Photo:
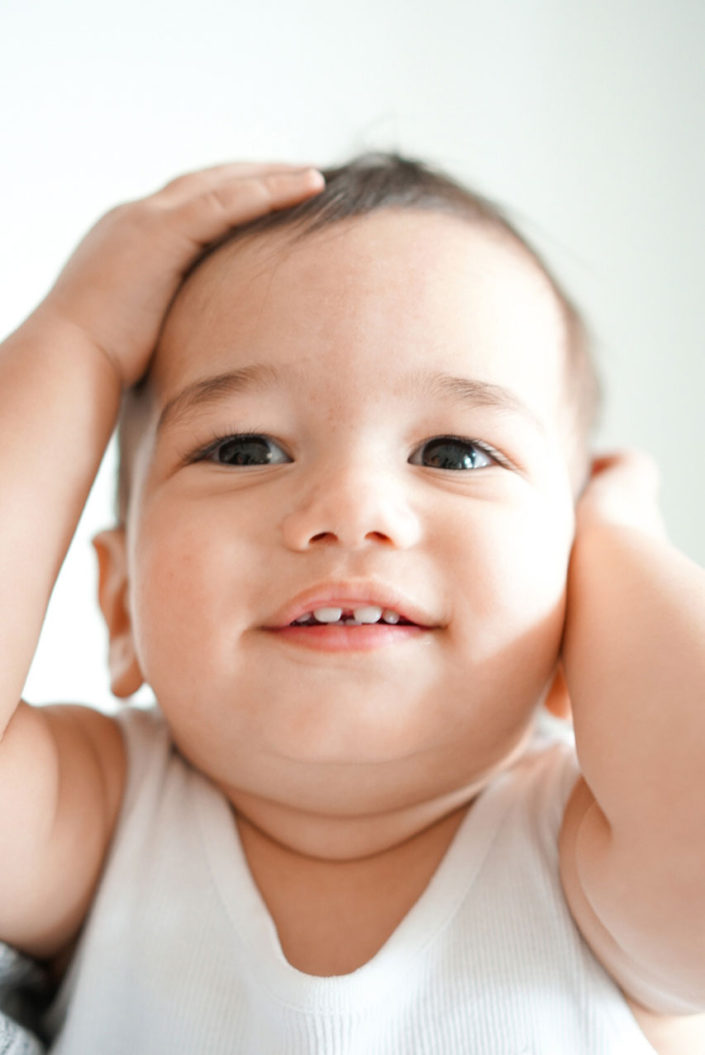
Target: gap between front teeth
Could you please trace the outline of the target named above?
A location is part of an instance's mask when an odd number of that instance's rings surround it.
[[[379,606],[373,605],[353,607],[353,620],[349,620],[343,625],[360,625],[377,623],[381,620],[389,624],[397,624],[400,620],[400,616],[395,611],[388,609],[383,609]],[[332,624],[341,621],[345,608],[329,606],[316,609],[312,611],[312,615],[316,622],[324,624]],[[309,618],[307,614],[294,622],[304,622]]]

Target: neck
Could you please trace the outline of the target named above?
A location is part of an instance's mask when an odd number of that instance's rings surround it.
[[[341,817],[303,811],[244,793],[226,793],[234,808],[240,832],[246,831],[260,842],[266,842],[286,853],[321,861],[340,862],[360,860],[387,853],[441,824],[452,814],[463,813],[484,785],[485,781],[461,788],[432,800],[414,804],[394,811]]]
[[[353,781],[347,773],[343,784],[330,772],[314,787],[303,788],[293,784],[278,798],[263,795],[243,787],[219,781],[218,785],[232,806],[239,824],[246,824],[262,838],[288,852],[319,861],[353,861],[388,852],[432,828],[457,811],[463,811],[496,776],[515,762],[524,752],[532,734],[530,726],[510,749],[505,748],[481,767],[472,768],[458,760],[450,760],[445,773],[429,777],[422,759],[415,759],[392,780],[387,773],[383,782],[379,772],[360,771]]]

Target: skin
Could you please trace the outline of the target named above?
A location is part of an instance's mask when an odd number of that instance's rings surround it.
[[[337,227],[294,245],[281,231],[215,254],[188,282],[171,310],[152,364],[150,420],[135,456],[134,487],[122,553],[104,559],[104,577],[127,575],[121,658],[113,673],[131,691],[142,678],[153,687],[183,754],[221,787],[241,817],[288,850],[326,860],[354,859],[390,850],[465,804],[524,747],[538,705],[554,676],[563,626],[566,574],[575,521],[561,401],[563,334],[554,296],[539,273],[509,245],[452,218],[389,212]],[[410,640],[365,652],[332,653],[302,649],[264,628],[285,603],[315,582],[388,582],[423,606],[434,626]],[[155,430],[159,412],[184,386],[254,363],[264,363],[281,371],[282,383],[222,397]],[[184,457],[237,427],[275,436],[293,461],[244,469],[202,461],[184,465]],[[408,391],[407,377],[419,371],[444,372],[504,386],[527,410],[460,405],[446,394]],[[451,433],[489,443],[504,460],[461,472],[410,465],[408,459],[428,438]]]
[[[250,867],[292,965],[315,974],[345,973],[370,958],[423,890],[478,791],[522,752],[541,699],[561,711],[570,692],[582,772],[564,815],[559,848],[563,888],[578,928],[622,989],[660,1052],[693,1051],[702,1041],[702,965],[702,709],[705,574],[667,543],[658,517],[652,465],[630,454],[599,460],[574,512],[575,446],[564,396],[561,315],[540,274],[504,242],[449,217],[388,213],[349,223],[293,245],[282,232],[220,251],[193,274],[160,324],[193,254],[233,225],[316,191],[312,176],[249,166],[220,166],[178,179],[153,196],[110,212],[85,238],[43,304],[0,349],[0,475],[6,497],[0,554],[4,593],[0,707],[0,934],[34,955],[54,957],[70,948],[92,899],[121,802],[125,776],[124,744],[114,721],[87,708],[16,706],[46,601],[117,414],[120,387],[139,378],[154,349],[146,427],[136,452],[128,526],[99,536],[100,604],[108,624],[114,692],[127,696],[145,679],[153,685],[180,749],[229,796]],[[278,627],[302,589],[374,589],[379,580],[400,589],[426,613],[427,630],[385,641],[345,650],[303,648]],[[283,384],[236,393],[231,387],[177,415],[172,401],[184,387],[251,363],[256,357],[279,371]],[[214,439],[236,429],[272,433],[284,454],[275,464],[245,469],[213,464]],[[455,401],[439,390],[414,391],[408,375],[443,370],[509,390],[513,409]],[[492,446],[498,454],[460,472],[423,463],[430,438],[451,432]]]

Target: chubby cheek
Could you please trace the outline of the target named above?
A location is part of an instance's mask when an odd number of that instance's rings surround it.
[[[180,509],[177,517],[169,516],[169,507],[165,507],[143,520],[134,549],[131,600],[131,610],[135,643],[143,675],[158,696],[193,691],[206,680],[216,677],[233,665],[233,639],[242,628],[247,611],[247,569],[252,567],[252,556],[243,545],[240,534],[232,530],[212,530],[217,526],[205,521],[196,508],[191,511]]]
[[[456,634],[467,634],[464,642],[455,642],[494,685],[512,679],[526,685],[528,692],[540,691],[555,666],[564,623],[567,569],[572,538],[572,518],[561,508],[551,517],[543,503],[525,503],[519,516],[511,507],[492,506],[482,511],[484,515],[458,522],[451,540],[453,555],[450,565],[457,571],[453,619],[451,625]]]

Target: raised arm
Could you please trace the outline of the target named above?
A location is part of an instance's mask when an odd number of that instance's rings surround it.
[[[629,996],[656,1012],[679,1014],[705,1011],[705,571],[668,542],[657,511],[657,470],[647,458],[634,453],[601,460],[578,508],[578,528],[569,577],[569,598],[563,659],[572,704],[578,754],[583,776],[567,808],[561,842],[561,865],[568,901],[587,939]]]
[[[232,164],[184,175],[149,197],[114,208],[85,236],[44,301],[0,348],[0,732],[0,939],[45,956],[59,950],[79,927],[104,854],[120,793],[121,740],[106,718],[91,712],[18,706],[52,589],[116,419],[123,387],[132,384],[145,372],[165,315],[186,271],[207,245],[238,224],[302,200],[322,187],[322,177],[311,170],[288,166]]]

